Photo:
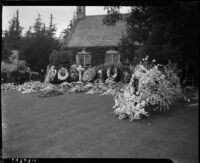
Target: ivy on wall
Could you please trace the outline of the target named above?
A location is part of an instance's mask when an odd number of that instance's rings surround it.
[[[85,49],[86,51],[91,53],[92,58],[91,59],[91,66],[97,66],[101,64],[104,64],[105,60],[105,55],[106,51],[111,49],[114,50],[118,50],[118,47],[114,47],[114,46],[112,47],[86,47]],[[82,50],[84,48],[68,48],[64,50],[69,51],[70,49],[71,53],[71,59],[73,63],[76,63],[76,54]]]

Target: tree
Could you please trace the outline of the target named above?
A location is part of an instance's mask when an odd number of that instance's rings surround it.
[[[27,38],[31,38],[32,36],[32,31],[31,33],[32,27],[31,25],[28,30],[25,34],[26,39]]]
[[[38,14],[38,18],[37,18],[35,23],[33,27],[34,31],[34,35],[37,36],[39,36],[41,32],[42,28],[41,16],[42,15]]]
[[[22,31],[23,27],[21,25],[20,27],[19,16],[19,12],[17,9],[16,13],[17,14],[13,16],[9,22],[9,28],[7,32],[6,30],[2,40],[3,41],[2,48],[2,59],[7,60],[10,55],[11,50],[15,49],[20,51],[21,49],[22,44],[21,46]]]
[[[50,17],[50,21],[49,26],[48,34],[50,37],[54,37],[55,35],[55,33],[57,29],[56,28],[56,24],[53,24],[53,16],[51,13]]]
[[[63,31],[61,31],[61,36],[63,40],[62,47],[63,49],[65,46],[67,41],[70,34],[73,29],[74,26],[76,25],[77,21],[75,17],[75,14],[73,18],[74,19],[72,19],[66,29],[63,29]]]
[[[132,6],[131,11],[128,15],[126,19],[127,25],[127,34],[125,43],[126,45],[128,40],[129,44],[134,46],[134,42],[136,41],[143,44],[143,48],[142,53],[156,59],[159,63],[166,63],[169,59],[173,61],[178,63],[179,67],[182,68],[184,79],[189,75],[194,77],[198,80],[198,69],[195,68],[198,64],[198,55],[199,47],[196,45],[199,43],[198,39],[199,29],[198,8],[198,4],[195,2],[170,2],[166,5],[154,6],[147,6],[143,5],[139,6]],[[108,16],[115,12],[120,7],[110,6],[109,8]],[[118,17],[112,17],[112,25],[120,18]],[[134,47],[132,50],[129,48],[134,55]],[[124,47],[123,42],[121,43]]]
[[[49,33],[49,29],[47,29],[45,23],[42,22],[40,13],[39,15],[38,13],[38,17],[35,21],[33,28],[33,31],[31,27],[29,29],[26,33],[23,41],[24,41],[23,49],[25,56],[25,58],[27,62],[31,69],[32,69],[35,71],[40,71],[40,69],[46,69],[46,67],[49,63],[49,56],[53,49],[57,50],[59,48],[59,44],[58,40],[55,39],[53,35]]]

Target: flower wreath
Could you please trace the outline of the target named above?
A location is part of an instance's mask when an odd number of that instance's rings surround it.
[[[67,69],[63,67],[59,69],[58,72],[58,79],[61,80],[65,80],[69,77],[69,73]],[[64,74],[64,75],[63,76],[63,74]]]
[[[110,66],[107,70],[107,76],[108,78],[112,77],[110,78],[115,79],[117,77],[118,73],[118,71],[116,67],[113,68],[114,72],[114,75],[111,76],[110,74],[111,68]]]

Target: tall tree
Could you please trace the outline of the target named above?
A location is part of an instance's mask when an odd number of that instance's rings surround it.
[[[9,22],[9,27],[8,31],[5,31],[5,33],[3,37],[3,42],[2,46],[3,50],[2,59],[8,59],[9,55],[10,55],[10,51],[14,49],[17,50],[21,50],[21,45],[22,47],[21,43],[22,33],[23,28],[24,27],[20,26],[19,16],[19,12],[17,9],[16,13],[17,14],[13,16]]]
[[[57,29],[56,26],[57,25],[53,23],[53,16],[51,13],[50,17],[50,21],[49,25],[48,34],[50,37],[54,37]]]
[[[30,27],[29,29],[26,33],[24,40],[24,52],[26,60],[31,68],[32,69],[36,71],[40,71],[41,68],[46,69],[46,67],[49,63],[49,56],[53,49],[57,50],[59,47],[58,40],[55,40],[57,39],[52,36],[55,34],[50,34],[49,31],[50,33],[49,27],[47,30],[45,23],[42,22],[40,14],[39,13],[37,19],[35,19],[35,22],[33,28],[33,32]],[[53,24],[51,21],[50,24]],[[55,30],[50,30],[53,31]]]
[[[73,24],[73,22],[72,19],[66,29],[64,29],[61,33],[63,34],[63,38],[66,39],[67,39],[69,35],[71,30],[72,30]]]
[[[34,20],[37,22],[35,22],[33,27],[34,33],[35,36],[39,36],[41,34],[43,22],[42,24],[41,20],[41,16],[39,13],[37,19]]]
[[[32,32],[32,27],[31,25],[27,31],[26,30],[25,37],[30,38],[31,38],[32,34],[31,30]]]
[[[127,40],[130,42],[128,43],[133,45],[135,41],[143,44],[142,54],[148,55],[162,63],[167,63],[168,59],[178,63],[179,67],[181,67],[183,71],[185,77],[189,76],[193,76],[198,80],[198,71],[195,66],[199,65],[198,60],[198,56],[199,48],[197,45],[199,42],[199,33],[198,4],[195,2],[170,2],[165,5],[155,6],[132,6],[131,11],[128,15],[126,20],[127,24]],[[112,10],[110,9],[108,13],[108,16],[112,14],[112,11],[115,11],[117,7],[111,6]],[[118,17],[112,17],[113,25],[118,19]],[[136,52],[132,51],[132,55]]]

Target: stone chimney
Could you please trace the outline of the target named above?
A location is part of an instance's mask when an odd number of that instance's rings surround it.
[[[84,19],[85,17],[85,6],[77,6],[76,14],[76,18],[79,19]]]

